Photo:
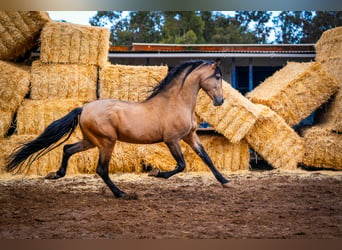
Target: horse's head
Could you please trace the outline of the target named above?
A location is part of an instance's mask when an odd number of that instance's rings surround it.
[[[222,88],[222,73],[220,67],[220,61],[216,61],[215,63],[204,65],[206,66],[202,67],[203,73],[200,82],[200,86],[208,95],[213,101],[214,106],[219,106],[223,104],[224,100]]]

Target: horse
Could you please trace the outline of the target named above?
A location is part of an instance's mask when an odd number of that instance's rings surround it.
[[[85,104],[81,107],[77,107],[61,118],[52,122],[39,136],[15,149],[8,158],[6,168],[8,172],[16,170],[20,172],[23,165],[26,169],[34,161],[43,155],[64,143],[71,135],[79,124],[82,134],[82,140],[76,143],[64,145],[61,164],[57,172],[49,173],[46,178],[55,180],[65,176],[69,158],[76,153],[97,147],[99,152],[99,157],[96,172],[102,179],[117,198],[123,197],[127,195],[114,184],[109,177],[108,170],[111,157],[116,141],[139,144],[149,144],[164,142],[177,163],[175,169],[170,171],[161,171],[155,167],[147,175],[166,179],[184,170],[186,165],[181,149],[180,143],[181,139],[188,144],[206,164],[223,187],[228,187],[229,180],[224,177],[216,168],[202,145],[196,132],[197,124],[195,113],[196,100],[199,90],[203,89],[212,100],[214,106],[221,106],[224,101],[222,89],[222,74],[219,61],[192,60],[181,63],[170,70],[164,79],[151,90],[151,94],[142,102],[133,102],[111,99],[99,99]]]

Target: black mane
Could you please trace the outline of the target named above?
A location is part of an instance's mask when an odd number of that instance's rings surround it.
[[[171,70],[169,71],[167,75],[158,85],[153,88],[152,93],[146,100],[148,100],[152,98],[158,94],[168,86],[172,81],[175,77],[176,77],[188,67],[191,66],[185,76],[183,80],[183,83],[187,77],[192,71],[198,67],[203,64],[211,64],[215,63],[214,61],[196,60],[190,60],[192,61],[187,61],[180,64],[176,66]]]

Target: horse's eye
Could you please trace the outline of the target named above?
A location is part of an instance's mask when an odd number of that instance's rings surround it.
[[[216,74],[215,77],[218,81],[221,77],[221,75],[220,74]]]

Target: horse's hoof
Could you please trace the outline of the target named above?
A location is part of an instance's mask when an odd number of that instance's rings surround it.
[[[160,172],[161,171],[157,168],[153,168],[148,174],[148,176],[152,176],[157,177]]]
[[[58,172],[52,172],[48,173],[45,177],[45,179],[50,179],[48,180],[56,179],[57,173]]]
[[[227,183],[222,184],[222,187],[225,188],[232,188],[231,184],[230,186],[229,183],[230,182],[225,182]]]

